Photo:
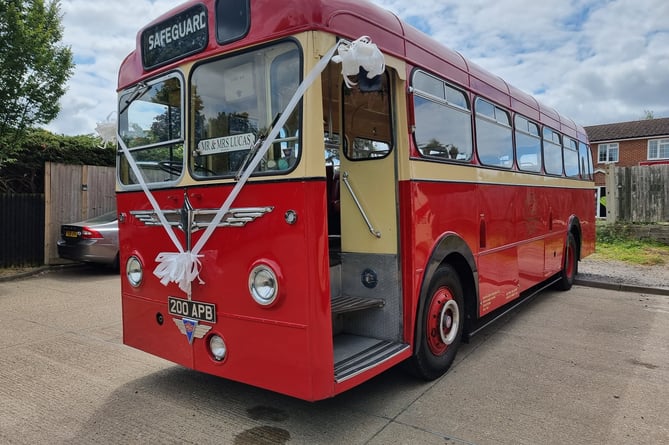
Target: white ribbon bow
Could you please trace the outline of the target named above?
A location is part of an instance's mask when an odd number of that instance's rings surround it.
[[[366,78],[371,79],[385,72],[385,63],[383,55],[375,44],[373,44],[368,36],[363,36],[350,43],[340,43],[338,50],[338,54],[331,58],[333,62],[342,64],[342,72],[346,86],[350,88],[357,83],[350,80],[347,76],[355,76],[359,74],[359,68],[362,67],[367,73]]]
[[[197,255],[190,252],[183,252],[177,253],[167,252],[163,252],[158,254],[155,260],[158,264],[154,271],[154,275],[159,278],[161,283],[165,286],[170,282],[177,283],[180,289],[188,295],[191,295],[191,283],[197,278],[200,284],[204,284],[204,282],[199,276],[199,270],[201,267],[201,263],[199,259],[203,255]]]

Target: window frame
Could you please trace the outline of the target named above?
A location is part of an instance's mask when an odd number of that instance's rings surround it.
[[[413,94],[414,98],[411,102],[413,109],[414,119],[412,132],[415,149],[421,159],[437,162],[455,162],[461,164],[470,164],[474,157],[475,148],[473,138],[473,131],[471,103],[469,96],[466,90],[421,69],[416,69],[412,74],[409,92]],[[441,107],[451,112],[461,113],[461,117],[466,118],[469,123],[468,134],[468,150],[466,159],[460,159],[448,157],[444,157],[437,155],[425,154],[419,144],[416,135],[419,124],[416,115],[416,97]],[[416,86],[416,76],[423,75],[429,80],[440,83],[443,90],[443,95],[437,96],[427,91],[422,90]],[[449,92],[453,95],[457,93],[458,97],[463,99],[465,107],[456,101],[449,101]]]
[[[389,132],[389,140],[385,141],[380,139],[375,139],[354,135],[355,137],[349,139],[349,130],[346,124],[346,119],[342,121],[343,146],[343,154],[348,161],[355,162],[359,162],[372,161],[384,159],[391,155],[396,148],[395,123],[395,112],[392,92],[394,87],[391,74],[387,68],[380,76],[382,76],[382,85],[385,83],[388,89],[387,93],[388,99],[387,121]],[[360,156],[354,155],[355,151],[355,145],[357,141],[366,145],[385,144],[388,150],[369,151],[367,156]],[[352,92],[343,86],[340,98],[342,116],[347,115],[346,102],[346,95]],[[383,92],[367,92],[360,90],[360,94],[383,94]],[[354,86],[354,89],[360,87]]]
[[[581,158],[580,156],[578,142],[574,139],[567,136],[563,136],[563,167],[564,175],[568,178],[574,179],[578,179],[582,177],[582,173],[580,169],[580,162]],[[568,164],[567,159],[568,154],[571,157],[576,156],[576,172],[567,171]],[[572,168],[573,166],[571,163],[570,165]]]
[[[545,175],[558,176],[565,176],[564,153],[564,148],[563,143],[565,136],[556,130],[545,125],[542,130],[542,143],[543,163],[544,161],[543,170]],[[556,146],[560,149],[560,155],[561,169],[560,173],[549,171],[546,161],[550,158],[546,154],[546,143]],[[550,138],[546,137],[550,134]]]
[[[529,173],[542,174],[543,159],[542,138],[540,128],[540,124],[518,113],[517,112],[513,119],[514,141],[514,155],[516,164],[518,171],[525,173]],[[519,138],[517,133],[521,133],[523,136],[535,139],[538,143],[537,162],[536,169],[532,169],[522,168],[520,160],[518,156],[518,140]],[[533,134],[530,130],[530,126],[533,126],[536,130],[536,134]],[[518,126],[519,120],[523,123],[526,128],[522,128]]]
[[[658,139],[649,139],[647,142],[647,160],[651,161],[662,160],[669,160],[669,138],[660,138]],[[656,142],[656,156],[651,157],[651,144]],[[664,149],[666,152],[666,156],[661,156],[661,151]]]
[[[618,163],[620,154],[619,153],[619,143],[615,142],[611,142],[607,143],[602,143],[598,144],[598,159],[597,164],[603,164]],[[615,145],[616,160],[610,160],[610,153]],[[601,159],[602,155],[602,151],[603,147],[606,151],[606,160],[602,161]]]
[[[488,167],[497,168],[508,170],[513,169],[515,161],[514,130],[514,126],[511,117],[511,113],[507,110],[487,99],[477,96],[474,101],[474,126],[476,138],[475,149],[480,165]],[[485,123],[494,125],[499,129],[504,129],[508,130],[510,140],[509,165],[504,165],[485,163],[480,156],[479,129],[479,117]],[[493,115],[483,113],[479,111],[480,103],[484,103],[488,109],[492,109]],[[503,115],[506,119],[501,119]]]
[[[181,180],[185,173],[184,165],[187,156],[186,127],[185,123],[187,110],[186,95],[186,81],[182,73],[177,70],[172,70],[141,82],[120,92],[117,97],[117,129],[142,174],[144,180],[150,189],[154,189],[172,187]],[[179,83],[179,102],[180,106],[179,119],[179,136],[142,145],[134,145],[123,138],[124,132],[130,129],[128,119],[130,108],[138,103],[143,96],[157,85],[165,82],[171,79],[176,79]],[[131,179],[134,174],[123,151],[119,149],[116,156],[116,173],[117,181],[123,190],[132,190],[142,188],[137,177],[134,181],[126,182],[126,179]],[[164,149],[169,150],[170,154],[181,151],[181,168],[175,167],[160,168],[160,161],[141,159],[141,153],[156,152]],[[130,99],[142,84],[151,87],[129,103],[123,102]],[[158,172],[169,176],[152,179],[146,176],[148,171]],[[171,157],[168,162],[172,163]]]
[[[191,69],[188,80],[189,93],[187,106],[189,114],[193,113],[194,100],[192,95],[197,89],[195,78],[198,70],[244,56],[250,56],[259,51],[261,52],[281,45],[292,44],[297,52],[299,62],[297,69],[299,76],[297,85],[302,81],[304,74],[304,49],[299,41],[293,38],[286,38],[234,52],[210,59],[201,60]],[[298,149],[294,163],[286,168],[279,167],[278,159],[275,166],[261,168],[265,163],[270,151],[274,150],[284,142],[294,142],[295,147],[302,147],[302,131],[304,123],[303,97],[292,112],[297,114],[298,123],[296,136],[283,137],[280,133],[272,144],[276,147],[270,148],[256,170],[252,172],[251,177],[257,177],[289,174],[296,168],[301,159],[302,149]],[[213,174],[208,173],[209,168],[204,164],[206,176],[196,174],[198,161],[197,147],[203,140],[216,138],[197,138],[197,119],[192,117],[189,126],[193,148],[188,154],[187,164],[193,179],[197,181],[205,181],[221,179],[228,179],[236,176],[240,170],[236,168],[222,173],[217,171]],[[273,90],[266,95],[270,102],[265,103],[266,110],[271,112],[274,99]],[[269,76],[269,80],[271,85],[272,68],[271,64],[265,74]],[[287,51],[275,58],[272,63],[291,52]],[[268,130],[270,125],[268,120]]]
[[[578,145],[579,159],[579,168],[582,168],[581,173],[581,179],[586,180],[593,180],[592,157],[591,151],[589,145],[581,141],[577,141]],[[581,162],[586,161],[587,165]]]

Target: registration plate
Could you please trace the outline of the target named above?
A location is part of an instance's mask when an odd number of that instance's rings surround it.
[[[216,312],[214,304],[200,302],[172,297],[168,297],[168,313],[171,315],[212,323],[216,323]]]
[[[76,231],[65,231],[65,237],[77,238],[79,235],[80,234]]]

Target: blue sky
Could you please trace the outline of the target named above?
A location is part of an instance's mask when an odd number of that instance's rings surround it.
[[[545,104],[555,108],[583,125],[589,125],[642,119],[649,110],[657,117],[669,117],[669,1],[665,0],[404,0],[372,0],[377,4],[394,12],[401,18],[522,90],[532,94]],[[137,30],[160,14],[179,4],[182,0],[117,0],[113,2],[82,0],[60,0],[65,30],[64,42],[72,47],[77,65],[66,94],[61,100],[61,114],[46,128],[57,133],[76,135],[93,133],[97,123],[105,121],[115,108],[118,65],[134,47]]]

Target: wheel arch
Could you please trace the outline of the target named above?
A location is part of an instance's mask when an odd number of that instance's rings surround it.
[[[478,297],[478,272],[474,255],[464,239],[454,233],[446,233],[435,245],[425,268],[421,284],[415,320],[414,338],[418,338],[422,328],[422,322],[419,315],[422,311],[428,297],[427,293],[433,277],[438,268],[445,264],[450,265],[456,271],[462,287],[465,307],[465,322],[464,329],[466,333],[469,326],[477,317]]]

